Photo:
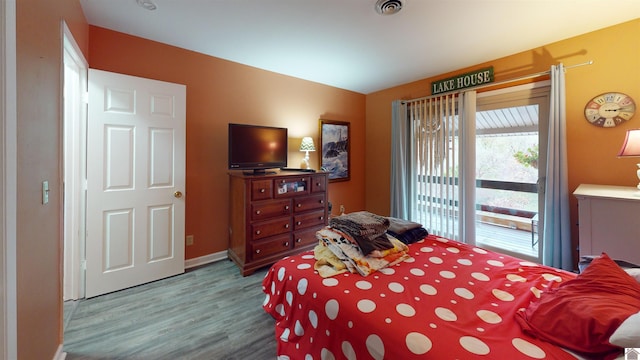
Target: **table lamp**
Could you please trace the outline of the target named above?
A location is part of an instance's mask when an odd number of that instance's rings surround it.
[[[622,147],[619,153],[618,152],[618,157],[640,157],[640,129],[633,129],[627,131],[625,139]],[[637,164],[638,168],[636,173],[640,182],[640,165],[640,164]],[[640,190],[640,183],[636,186]]]
[[[309,151],[315,151],[315,147],[313,139],[310,137],[304,137],[302,140],[300,147],[300,151],[304,151],[305,153],[304,161],[305,163],[306,169],[310,169],[309,160]]]

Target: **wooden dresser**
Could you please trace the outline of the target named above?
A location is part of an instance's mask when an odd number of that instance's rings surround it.
[[[328,173],[322,172],[313,173],[303,172],[283,172],[265,175],[247,175],[240,172],[229,174],[230,182],[230,218],[228,255],[239,267],[243,276],[249,275],[257,269],[273,263],[286,256],[313,248],[317,243],[315,233],[328,223],[327,209],[328,199],[327,189]]]
[[[640,265],[640,191],[635,187],[581,184],[573,193],[578,200],[579,218],[579,256],[592,255],[599,255],[604,251],[613,259],[627,261]]]

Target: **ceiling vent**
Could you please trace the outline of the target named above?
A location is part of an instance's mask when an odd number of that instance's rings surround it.
[[[390,15],[398,13],[402,9],[403,5],[403,0],[377,0],[375,7],[376,12],[382,15]]]
[[[150,0],[136,0],[137,4],[143,8],[147,10],[156,10],[157,8],[157,6]]]

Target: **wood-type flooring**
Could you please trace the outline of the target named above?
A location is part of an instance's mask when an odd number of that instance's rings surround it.
[[[231,261],[223,260],[190,270],[180,275],[89,299],[65,302],[64,345],[67,360],[192,360],[259,360],[276,358],[276,346],[273,318],[264,312],[261,306],[263,302],[262,280],[268,268],[262,269],[247,277],[242,277],[237,267]]]

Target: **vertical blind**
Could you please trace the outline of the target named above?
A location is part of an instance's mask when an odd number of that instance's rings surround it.
[[[418,222],[428,226],[434,234],[456,240],[460,240],[459,222],[460,218],[460,193],[457,177],[459,170],[459,148],[460,129],[458,121],[455,93],[441,96],[415,100],[406,102],[408,116],[410,121],[412,138],[410,153],[414,155],[412,161],[415,166],[412,171],[413,185],[410,196],[417,204],[411,207],[411,218]]]

